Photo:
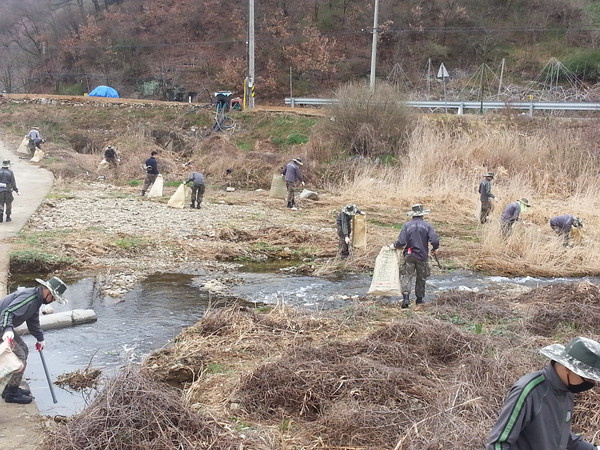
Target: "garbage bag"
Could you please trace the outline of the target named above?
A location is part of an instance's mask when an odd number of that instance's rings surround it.
[[[22,141],[17,150],[18,153],[27,154],[31,153],[29,151],[28,144],[29,140],[28,137],[24,137]]]
[[[365,249],[367,245],[366,238],[367,240],[366,215],[362,214],[352,216],[352,247],[358,249]]]
[[[287,189],[285,179],[282,174],[274,174],[271,185],[270,192],[269,196],[273,198],[286,199],[287,197]]]
[[[23,364],[14,353],[7,342],[5,341],[0,344],[0,391],[3,391],[6,385],[10,379],[13,373],[23,370],[24,366]]]
[[[33,162],[37,162],[41,161],[44,157],[45,153],[40,149],[36,149],[36,150],[33,157],[32,157],[30,161]]]
[[[397,296],[401,295],[399,271],[400,264],[398,258],[398,251],[391,249],[387,246],[381,248],[376,260],[374,272],[370,288],[367,295],[378,296]]]
[[[152,198],[161,197],[163,196],[163,186],[164,182],[163,178],[161,174],[158,174],[155,181],[151,187],[147,195],[148,198]]]
[[[319,200],[319,194],[313,191],[307,190],[308,189],[303,189],[299,196],[302,199],[308,199],[315,200]]]
[[[181,183],[173,195],[172,195],[167,204],[170,207],[176,208],[183,209],[185,205],[186,187],[185,183]]]

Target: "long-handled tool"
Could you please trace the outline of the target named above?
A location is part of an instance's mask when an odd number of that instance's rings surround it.
[[[46,363],[42,350],[38,343],[36,343],[36,349],[38,350],[42,363],[46,377],[49,387],[53,401],[56,405],[57,401],[53,388],[52,382],[50,376]]]
[[[438,268],[443,269],[443,268],[439,261],[438,257],[436,253],[432,253],[431,255],[435,261],[438,267]]]

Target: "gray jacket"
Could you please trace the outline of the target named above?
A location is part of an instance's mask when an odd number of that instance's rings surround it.
[[[0,168],[0,192],[6,191],[10,192],[14,191],[18,192],[18,189],[16,185],[16,182],[13,171],[7,168]]]
[[[500,220],[501,223],[513,223],[519,220],[521,209],[520,203],[517,201],[508,204],[505,208],[501,215]]]
[[[394,245],[395,249],[404,249],[405,254],[409,248],[411,254],[420,261],[427,262],[429,254],[428,244],[431,243],[433,251],[439,249],[439,238],[432,225],[424,220],[422,216],[417,216],[403,225],[398,239]]]
[[[595,446],[571,432],[571,421],[575,394],[571,393],[563,383],[552,365],[548,364],[543,370],[534,372],[521,377],[511,389],[506,398],[498,419],[491,432],[485,450],[595,450]]]
[[[204,185],[204,177],[202,173],[196,172],[192,172],[188,179],[187,178],[186,184],[192,181],[195,186]]]
[[[491,198],[495,198],[494,194],[492,194],[491,189],[491,182],[485,178],[480,183],[478,192],[480,193],[480,201],[483,202],[489,202],[490,197]]]
[[[569,233],[572,227],[575,217],[569,214],[568,214],[558,216],[550,218],[550,224],[551,228],[564,233]]]
[[[8,329],[14,329],[25,322],[30,333],[40,342],[44,340],[43,331],[40,325],[39,310],[43,303],[42,294],[42,286],[37,286],[16,291],[3,298],[0,302],[0,336]]]
[[[285,176],[285,181],[288,182],[295,183],[299,181],[303,181],[299,166],[292,162],[288,163],[285,168],[283,172]]]

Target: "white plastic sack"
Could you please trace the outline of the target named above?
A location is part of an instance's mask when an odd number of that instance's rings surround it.
[[[28,137],[24,137],[22,141],[17,150],[18,153],[27,154],[29,154],[28,144],[29,140]]]
[[[286,199],[287,197],[287,189],[285,179],[282,174],[274,174],[272,180],[269,196],[273,198]]]
[[[152,198],[161,197],[163,196],[163,186],[164,182],[163,178],[161,174],[158,174],[155,181],[149,191],[147,195],[148,198]]]
[[[397,296],[401,295],[399,272],[399,263],[397,251],[389,248],[388,246],[383,246],[377,257],[372,281],[367,295],[378,296]]]
[[[32,157],[30,161],[33,162],[37,162],[41,161],[44,157],[45,153],[40,149],[36,149],[36,150],[33,157]]]
[[[352,247],[356,249],[365,249],[367,245],[367,238],[366,215],[364,214],[360,214],[352,217]]]
[[[10,379],[13,373],[23,370],[24,367],[23,364],[14,353],[9,346],[7,341],[5,341],[0,344],[0,391],[3,391],[6,385]]]
[[[183,209],[185,205],[186,187],[185,183],[181,183],[173,195],[172,195],[167,204],[170,207],[176,208]]]
[[[303,189],[299,196],[302,199],[319,200],[319,196],[316,192],[305,189]]]
[[[102,159],[97,168],[97,172],[100,172],[106,169],[110,166],[110,164],[106,159]]]

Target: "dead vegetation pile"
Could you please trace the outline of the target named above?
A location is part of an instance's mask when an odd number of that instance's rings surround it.
[[[101,393],[88,408],[64,424],[59,425],[48,434],[42,446],[44,450],[65,449],[150,449],[163,450],[180,448],[191,449],[226,449],[259,448],[258,444],[244,447],[244,440],[241,436],[224,429],[211,420],[196,414],[184,406],[179,393],[156,381],[149,372],[130,368],[126,368],[106,385]]]
[[[538,352],[541,347],[556,342],[564,343],[580,334],[600,340],[596,330],[583,331],[570,325],[568,314],[576,303],[583,308],[598,306],[598,287],[587,283],[546,285],[519,297],[456,291],[443,292],[433,303],[406,311],[395,306],[372,302],[356,302],[341,310],[318,313],[278,307],[264,311],[235,306],[210,310],[198,323],[182,332],[171,346],[153,354],[144,363],[144,368],[160,375],[161,379],[184,389],[186,401],[197,413],[193,437],[185,436],[200,447],[181,445],[185,431],[190,429],[188,411],[175,410],[183,424],[153,411],[154,406],[169,409],[157,395],[156,387],[144,387],[144,400],[137,399],[137,392],[115,392],[111,389],[131,390],[127,376],[108,387],[89,409],[69,422],[75,428],[64,433],[73,443],[84,434],[90,439],[116,439],[115,435],[126,436],[137,443],[136,429],[160,431],[160,436],[146,432],[144,443],[173,439],[170,447],[147,445],[147,448],[230,448],[232,439],[250,448],[279,448],[428,449],[451,448],[482,448],[510,387],[524,374],[542,368],[548,361]],[[597,411],[600,394],[592,391],[579,395],[573,421],[574,430],[592,440],[600,415]],[[541,306],[557,311],[554,334],[539,323],[539,329],[532,326]],[[148,423],[135,423],[124,406],[134,402]],[[251,430],[255,444],[224,430],[221,425],[230,430]],[[93,448],[143,448],[113,446],[105,440]],[[166,422],[177,424],[178,431],[158,425]],[[100,421],[111,427],[109,431],[99,426]],[[126,417],[114,423],[112,417]]]

